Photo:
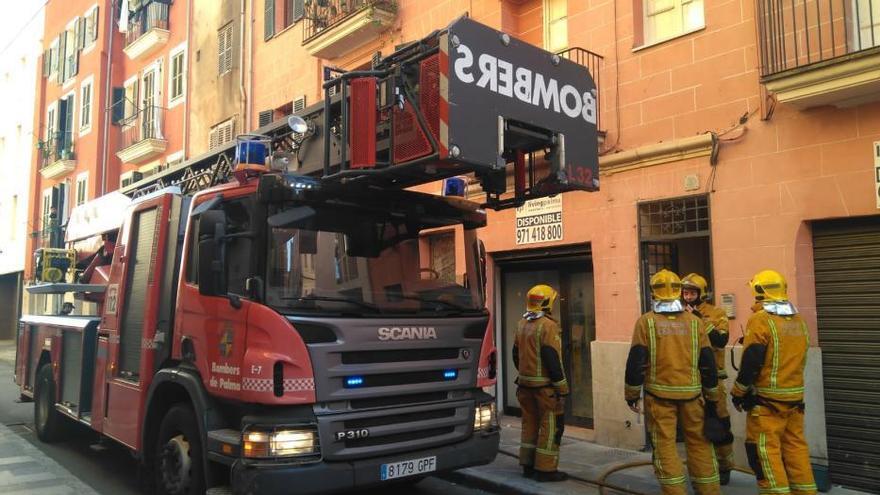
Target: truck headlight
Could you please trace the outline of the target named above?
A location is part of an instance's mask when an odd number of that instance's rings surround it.
[[[496,407],[494,402],[488,402],[476,406],[475,410],[474,431],[489,431],[497,429],[498,425],[496,411]]]
[[[320,447],[317,433],[314,428],[281,428],[272,430],[251,429],[243,431],[242,440],[242,455],[247,458],[268,458],[310,456],[320,455]]]

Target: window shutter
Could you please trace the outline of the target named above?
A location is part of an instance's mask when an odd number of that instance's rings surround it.
[[[258,127],[262,128],[263,127],[268,125],[272,123],[274,114],[274,110],[266,110],[259,113],[259,120]]]
[[[301,96],[293,101],[293,112],[295,113],[303,110],[306,106],[306,98],[305,96]]]
[[[218,134],[218,130],[219,129],[215,128],[210,130],[209,135],[209,149],[213,149],[217,147],[218,146],[217,139]]]
[[[78,38],[78,47],[81,51],[85,47],[86,43],[87,18],[83,17],[78,20],[77,24],[78,32],[77,30]]]
[[[298,21],[304,17],[305,11],[305,4],[304,0],[293,0],[293,21],[294,23]]]
[[[59,36],[58,53],[58,78],[57,80],[59,84],[63,83],[65,79],[65,69],[66,65],[65,61],[66,55],[66,37],[67,32],[66,31]]]
[[[93,11],[91,15],[91,22],[92,30],[90,31],[91,37],[91,41],[97,40],[98,36],[98,29],[99,15],[98,17],[99,10],[99,6],[96,6]]]
[[[49,74],[50,70],[51,53],[51,49],[50,49],[43,52],[42,59],[42,77],[47,78]]]
[[[264,40],[267,40],[273,37],[275,33],[275,0],[264,0],[264,6],[265,10],[264,21],[265,27],[264,36]]]
[[[114,87],[112,90],[111,119],[111,124],[117,125],[124,119],[125,109],[125,87]]]

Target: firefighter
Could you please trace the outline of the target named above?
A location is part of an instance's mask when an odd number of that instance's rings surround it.
[[[645,415],[652,445],[655,474],[665,495],[684,495],[687,491],[684,470],[676,449],[676,422],[681,421],[687,449],[687,465],[694,491],[697,495],[720,494],[719,478],[713,446],[704,436],[704,401],[716,401],[718,397],[717,370],[713,354],[701,319],[685,311],[681,299],[681,283],[677,274],[664,269],[655,274],[650,281],[652,296],[652,310],[642,315],[636,322],[626,367],[625,384],[625,399],[632,412],[640,413],[639,401],[642,388],[645,392]]]
[[[788,299],[786,281],[780,273],[772,270],[765,270],[756,274],[750,283],[756,302],[746,328],[740,370],[731,392],[733,404],[738,411],[747,410],[745,447],[749,463],[755,473],[760,494],[791,493],[797,495],[815,494],[817,490],[810,463],[808,446],[804,434],[804,371],[809,343],[809,334],[806,324],[795,307]]]
[[[517,385],[517,398],[522,410],[522,431],[520,451],[520,461],[524,476],[543,482],[563,481],[569,476],[558,469],[559,449],[564,429],[564,399],[569,393],[569,386],[564,373],[561,357],[561,329],[551,314],[558,293],[548,285],[536,285],[529,290],[526,297],[526,312],[518,324],[512,355],[518,372]]]
[[[730,417],[727,406],[727,395],[724,381],[727,377],[725,366],[725,350],[729,337],[729,322],[725,311],[713,305],[708,302],[708,284],[704,277],[694,272],[685,276],[682,280],[682,297],[686,310],[703,320],[708,337],[713,350],[718,372],[719,388],[719,397],[715,411],[710,411],[716,413],[723,429],[720,438],[714,443],[718,464],[720,481],[720,485],[728,485],[730,478],[730,473],[734,466],[734,457],[732,445],[734,438],[731,430]]]

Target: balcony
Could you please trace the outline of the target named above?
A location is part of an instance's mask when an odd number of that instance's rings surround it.
[[[73,133],[69,131],[63,132],[55,132],[45,141],[38,142],[38,150],[40,161],[40,172],[44,179],[53,179],[62,177],[73,171],[76,165],[73,144]]]
[[[602,56],[585,49],[578,47],[574,47],[557,53],[562,57],[585,67],[586,67],[596,86],[596,108],[597,128],[600,143],[604,141],[605,132],[602,126],[601,118],[602,114],[601,110],[600,85],[600,67],[605,62]]]
[[[342,56],[377,38],[379,34],[391,26],[397,14],[397,4],[391,0],[306,0],[305,7],[303,44],[311,56],[327,59],[334,59]]]
[[[152,2],[143,7],[129,19],[128,28],[125,34],[125,46],[123,50],[131,60],[139,60],[152,54],[167,43],[170,37],[169,26],[169,5]]]
[[[760,46],[761,80],[778,101],[802,109],[825,105],[830,105],[843,108],[880,100],[880,0],[796,0],[783,2],[756,0]]]
[[[149,105],[132,116],[126,118],[121,121],[120,145],[117,155],[124,163],[141,164],[157,157],[166,151],[168,143],[163,134],[164,108]]]

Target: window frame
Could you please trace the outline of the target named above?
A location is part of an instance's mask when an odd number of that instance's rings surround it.
[[[89,200],[88,195],[88,186],[89,172],[88,171],[77,174],[75,181],[75,193],[73,197],[74,207],[80,206]]]
[[[662,38],[648,39],[646,35],[647,23],[647,9],[649,0],[634,0],[633,7],[633,13],[640,12],[642,15],[634,15],[634,45],[632,49],[633,52],[648,48],[682,37],[698,32],[706,28],[705,5],[705,0],[670,0],[674,4],[671,10],[682,10],[684,4],[697,3],[701,4],[702,18],[702,22],[697,26],[686,28],[683,23],[681,30],[676,33]]]
[[[80,117],[78,121],[79,135],[81,137],[90,133],[92,129],[93,119],[93,113],[92,109],[94,100],[94,76],[92,75],[84,79],[80,86]],[[89,89],[88,93],[89,97],[87,103],[85,96],[85,88]],[[83,120],[88,116],[88,122],[84,125]]]
[[[168,59],[168,108],[173,108],[186,100],[187,86],[187,65],[188,61],[187,52],[187,43],[182,43],[170,51]],[[176,76],[175,73],[175,61],[179,56],[181,61],[180,73]],[[180,89],[180,93],[175,96],[175,79],[179,77]]]
[[[217,34],[218,48],[218,76],[223,76],[232,73],[234,56],[233,50],[234,42],[234,22],[229,22],[218,30]]]
[[[543,43],[546,50],[556,53],[563,51],[569,48],[568,35],[568,0],[544,0],[542,4]],[[557,23],[564,22],[566,27],[566,41],[565,46],[560,48],[551,46],[551,37],[550,30],[551,24]],[[551,10],[550,3],[554,1],[565,2],[565,15],[556,19],[550,19],[550,12]]]
[[[96,17],[95,15],[99,8],[97,2],[87,9],[83,17],[85,20],[85,27],[84,25],[85,32],[83,36],[85,37],[85,43],[81,53],[82,56],[90,52],[96,45],[99,32],[100,17]],[[88,26],[94,17],[94,23],[93,27],[94,31],[90,34]]]

